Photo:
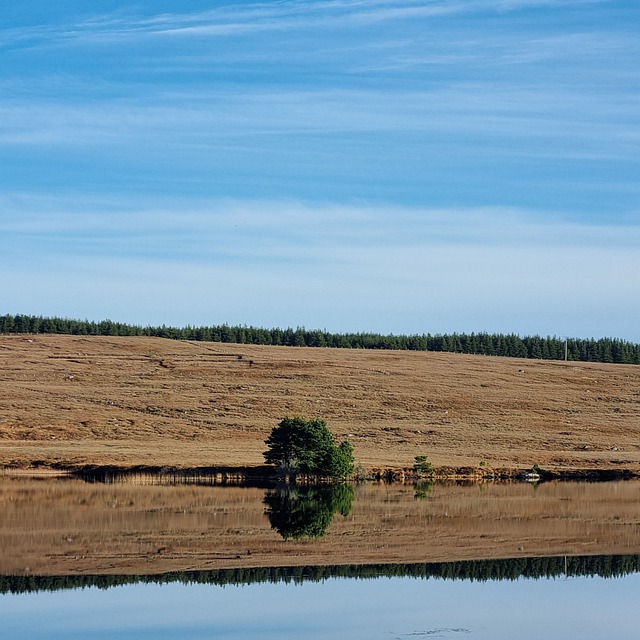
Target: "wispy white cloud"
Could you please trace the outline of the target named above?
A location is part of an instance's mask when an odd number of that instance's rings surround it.
[[[447,30],[441,34],[434,33],[428,44],[411,41],[401,43],[395,51],[390,45],[387,55],[378,56],[366,63],[359,63],[352,71],[361,73],[375,71],[407,70],[427,67],[467,65],[476,68],[496,69],[502,66],[518,66],[554,62],[566,65],[577,62],[582,66],[590,63],[590,73],[594,73],[602,66],[606,66],[609,74],[629,73],[631,69],[626,65],[619,69],[611,69],[607,63],[613,58],[622,59],[640,52],[640,44],[632,33],[615,33],[605,30],[592,28],[591,30],[549,35],[480,33],[457,33]],[[547,75],[553,77],[553,69],[547,69]]]
[[[488,4],[498,9],[507,10],[517,10],[525,8],[546,7],[553,7],[560,8],[566,6],[584,6],[600,4],[610,4],[616,0],[486,0]]]
[[[501,139],[545,141],[545,145],[514,147],[502,152],[571,157],[636,158],[640,141],[637,123],[638,97],[634,95],[597,95],[559,86],[503,86],[499,84],[464,83],[430,91],[397,91],[392,94],[381,91],[363,90],[233,91],[161,94],[144,102],[136,100],[105,100],[97,104],[77,102],[73,104],[42,102],[34,106],[27,100],[6,100],[0,103],[0,143],[7,145],[128,145],[136,156],[145,150],[138,145],[144,139],[150,146],[183,144],[203,145],[234,139],[262,145],[259,136],[317,134],[422,132],[437,139],[447,135],[488,136],[497,141]]]
[[[557,220],[546,212],[499,209],[432,209],[305,204],[285,201],[174,202],[128,209],[125,202],[114,199],[58,199],[16,194],[1,199],[0,235],[3,239],[4,307],[10,310],[32,312],[34,299],[39,300],[37,311],[148,322],[160,317],[164,323],[213,322],[319,326],[396,331],[493,330],[584,335],[602,332],[640,339],[627,314],[640,312],[638,274],[640,270],[640,217],[615,227]],[[613,310],[604,325],[604,309]]]
[[[313,28],[317,29],[355,26],[394,21],[444,17],[455,14],[505,12],[538,7],[604,4],[610,0],[362,0],[326,2],[299,2],[295,0],[285,0],[277,3],[231,3],[215,9],[182,13],[163,13],[150,16],[139,16],[132,12],[92,16],[76,23],[0,30],[0,45],[10,46],[23,42],[32,46],[38,42],[109,41],[139,37],[193,37],[234,35],[270,31]]]
[[[359,247],[377,250],[384,246],[399,250],[445,245],[495,247],[635,247],[640,245],[640,211],[629,214],[625,223],[617,225],[576,221],[558,211],[535,211],[503,207],[441,208],[304,203],[289,200],[259,201],[191,199],[142,198],[133,203],[124,197],[63,196],[15,193],[0,195],[0,208],[4,214],[0,222],[0,231],[6,238],[13,236],[27,242],[29,238],[64,238],[93,237],[111,250],[129,237],[145,236],[168,243],[179,236],[187,259],[199,260],[200,253],[210,247],[222,248],[229,236],[235,236],[234,250],[241,257],[250,257],[258,246],[287,255],[318,257]],[[253,239],[251,243],[242,245],[242,237]]]

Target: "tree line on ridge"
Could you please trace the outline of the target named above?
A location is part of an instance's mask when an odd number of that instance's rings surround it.
[[[516,334],[468,333],[395,335],[368,332],[348,333],[332,333],[325,330],[309,330],[302,327],[284,329],[226,325],[173,327],[169,326],[141,326],[105,320],[99,322],[55,317],[7,314],[0,316],[0,334],[55,334],[121,336],[144,336],[196,341],[262,345],[429,351],[553,360],[565,360],[589,362],[640,364],[640,344],[617,338],[590,339],[531,336],[522,337]]]

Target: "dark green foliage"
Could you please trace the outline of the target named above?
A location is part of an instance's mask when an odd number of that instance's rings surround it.
[[[343,441],[338,446],[333,448],[331,452],[329,464],[329,476],[336,478],[345,478],[352,475],[354,468],[354,457],[352,445],[347,441]]]
[[[432,463],[428,461],[427,455],[419,455],[414,458],[415,462],[413,466],[413,470],[420,475],[428,475],[433,473],[433,468]]]
[[[318,419],[306,420],[299,417],[286,417],[273,430],[265,442],[269,448],[264,453],[265,461],[276,466],[281,475],[294,476],[299,473],[307,475],[337,478],[344,478],[352,473],[354,464],[352,447],[347,441],[336,446],[334,439],[324,420]]]
[[[345,517],[350,513],[354,497],[354,488],[349,484],[335,483],[312,486],[282,486],[265,494],[264,502],[267,507],[266,512],[272,528],[278,531],[284,539],[319,538],[325,534],[334,516],[338,512]]]
[[[555,337],[528,336],[520,337],[514,334],[493,334],[483,333],[457,334],[384,335],[373,333],[332,333],[322,330],[308,330],[304,328],[269,329],[246,326],[234,326],[223,325],[200,327],[135,326],[108,320],[98,322],[19,315],[0,315],[0,333],[50,333],[83,335],[148,336],[197,341],[288,346],[434,351],[554,360],[563,360],[565,356],[565,340]],[[567,360],[580,361],[640,364],[640,344],[614,338],[588,339],[569,338],[567,342]]]

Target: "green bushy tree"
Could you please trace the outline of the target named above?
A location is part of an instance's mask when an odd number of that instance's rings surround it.
[[[320,419],[307,420],[299,417],[286,417],[273,430],[265,442],[269,449],[264,452],[265,462],[275,465],[282,475],[295,475],[299,473],[335,478],[346,478],[353,472],[354,463],[352,446],[346,441],[337,446],[334,438],[325,421]]]

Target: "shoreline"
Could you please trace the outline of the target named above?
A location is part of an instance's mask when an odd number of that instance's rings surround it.
[[[265,465],[245,466],[201,466],[195,467],[148,465],[69,465],[58,463],[42,463],[31,466],[0,466],[0,476],[49,477],[79,477],[96,481],[111,481],[128,477],[145,476],[154,477],[177,483],[200,482],[213,485],[246,486],[271,486],[283,480],[272,468]],[[375,467],[363,470],[345,481],[349,482],[377,482],[407,484],[451,482],[508,482],[583,481],[598,482],[640,478],[640,472],[634,469],[558,469],[552,470],[538,469],[538,474],[528,469],[481,469],[470,467],[435,467],[432,474],[418,474],[411,468],[385,467]],[[331,482],[331,478],[318,478],[300,477],[285,480],[294,484],[317,484]]]

